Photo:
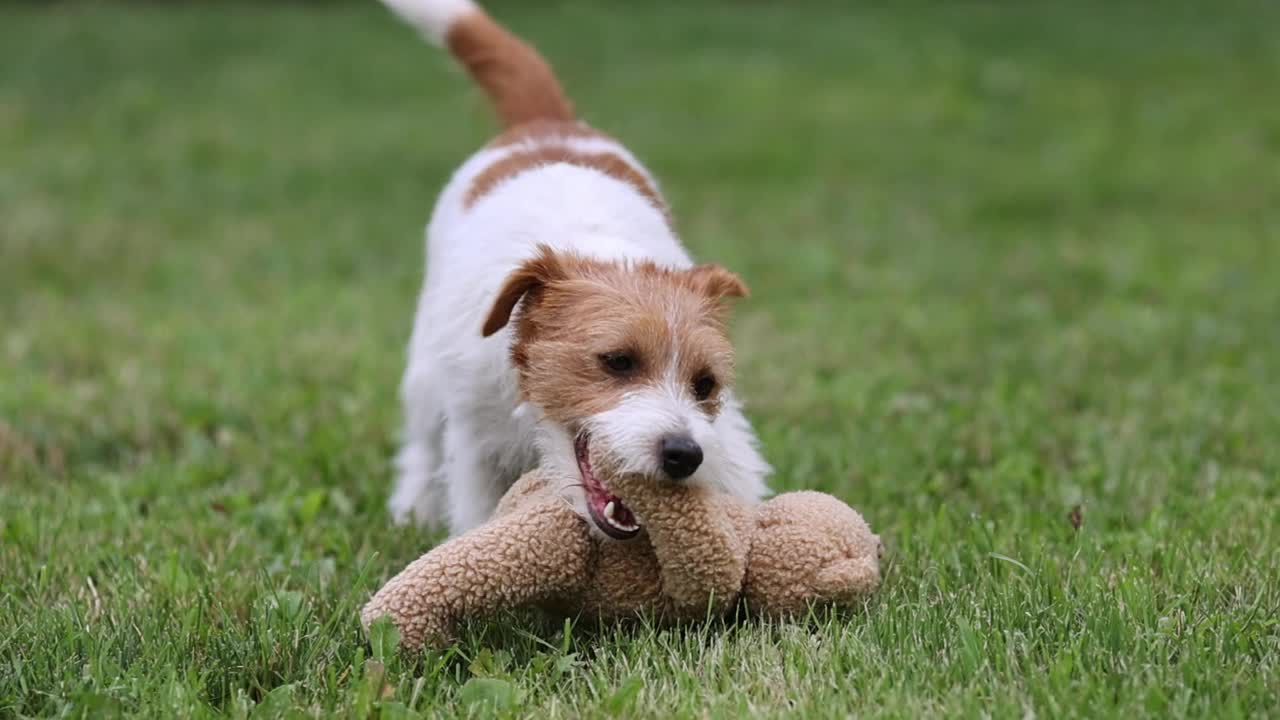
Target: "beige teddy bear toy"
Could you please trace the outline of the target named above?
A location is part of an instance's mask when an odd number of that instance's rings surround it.
[[[624,505],[635,537],[624,541],[606,537],[591,512],[586,519],[557,490],[559,486],[545,471],[535,470],[522,477],[506,494],[489,522],[426,553],[383,586],[361,612],[365,626],[386,615],[398,626],[405,647],[437,647],[450,643],[460,620],[528,606],[610,619],[650,612],[665,620],[696,619],[731,610],[742,600],[752,612],[781,618],[801,612],[811,603],[851,603],[875,590],[880,582],[880,541],[857,512],[830,495],[814,492],[787,493],[755,506],[714,490],[638,476],[621,476],[608,485]]]

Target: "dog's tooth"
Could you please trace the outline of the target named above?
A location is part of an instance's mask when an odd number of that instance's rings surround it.
[[[606,505],[603,512],[604,516],[608,519],[613,520],[616,509],[615,502],[610,500]]]

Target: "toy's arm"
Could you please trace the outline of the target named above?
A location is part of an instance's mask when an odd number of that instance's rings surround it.
[[[451,640],[458,622],[466,618],[540,602],[563,594],[578,593],[588,580],[593,548],[583,521],[568,507],[556,500],[546,500],[522,511],[501,516],[428,552],[388,582],[367,604],[361,614],[365,627],[381,616],[389,616],[401,632],[401,642],[405,647],[439,646]]]
[[[705,611],[713,604],[718,610],[735,601],[742,586],[749,548],[742,526],[750,523],[745,509],[735,499],[699,488],[632,475],[609,484],[641,520],[657,556],[664,593],[673,600],[677,609],[695,612]]]

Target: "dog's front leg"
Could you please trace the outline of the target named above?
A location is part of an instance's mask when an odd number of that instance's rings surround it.
[[[489,518],[514,478],[508,473],[504,473],[492,455],[486,451],[484,440],[491,433],[483,432],[461,417],[452,415],[445,431],[445,452],[447,460],[444,469],[449,516],[450,535],[455,537],[481,525]]]

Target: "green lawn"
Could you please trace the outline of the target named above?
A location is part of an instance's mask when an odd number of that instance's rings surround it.
[[[384,509],[398,424],[396,390],[421,272],[421,228],[446,174],[494,130],[483,101],[458,72],[373,4],[45,3],[0,6],[0,715],[475,715],[715,717],[765,716],[1274,717],[1280,710],[1280,23],[1275,2],[1153,2],[501,3],[494,13],[546,50],[588,120],[622,137],[662,178],[689,246],[741,272],[755,292],[736,312],[740,383],[782,488],[832,491],[861,509],[889,544],[885,588],[863,611],[816,615],[809,624],[591,628],[518,616],[473,625],[450,652],[402,656],[364,638],[355,612],[375,587],[439,538],[389,526]]]

